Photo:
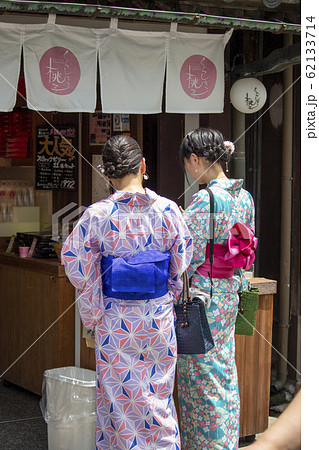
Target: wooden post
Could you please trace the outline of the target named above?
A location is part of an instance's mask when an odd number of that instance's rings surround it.
[[[235,335],[235,356],[237,368],[240,399],[241,403],[240,420],[240,437],[248,436],[263,432],[268,426],[270,390],[271,372],[272,328],[273,318],[273,296],[276,292],[276,281],[259,278],[254,278],[250,280],[252,286],[260,288],[259,302],[256,319],[256,329],[253,336]]]

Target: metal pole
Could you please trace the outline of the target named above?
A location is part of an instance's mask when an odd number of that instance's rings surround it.
[[[82,156],[81,158],[82,152],[82,114],[81,111],[78,115],[78,150],[80,154],[78,158],[78,207],[82,207]],[[77,301],[75,304],[75,318],[74,316],[75,324],[75,358],[74,365],[77,367],[81,367],[81,344],[82,340],[81,329],[81,320],[78,308]],[[75,288],[75,301],[79,292]]]
[[[281,210],[281,241],[280,260],[279,309],[279,349],[282,356],[279,358],[278,363],[277,381],[276,386],[278,390],[285,385],[287,377],[287,366],[288,344],[290,301],[290,275],[291,253],[291,222],[292,200],[292,167],[293,145],[293,132],[292,128],[293,122],[293,89],[289,89],[283,97],[283,138],[282,161],[282,177]],[[283,73],[284,92],[293,84],[293,67],[289,66]],[[293,36],[284,36],[284,42],[285,46],[291,45],[293,41]]]
[[[245,172],[246,168],[245,157],[245,114],[237,110],[233,106],[232,111],[233,119],[232,123],[233,125],[233,140],[235,144],[235,151],[232,160],[232,174],[234,178],[241,178],[245,180]]]

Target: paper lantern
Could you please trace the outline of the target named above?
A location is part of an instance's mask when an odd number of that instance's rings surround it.
[[[275,8],[281,4],[282,0],[263,0],[264,5],[270,8]],[[286,3],[290,3],[288,2],[286,1]]]
[[[233,85],[230,91],[230,100],[234,107],[239,111],[244,113],[249,114],[259,111],[264,105],[266,101],[267,97],[267,92],[262,82],[255,78],[243,78],[236,81]]]

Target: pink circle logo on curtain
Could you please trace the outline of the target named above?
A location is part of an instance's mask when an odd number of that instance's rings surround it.
[[[42,83],[47,90],[58,95],[67,95],[73,92],[79,82],[81,75],[80,65],[75,55],[69,50],[66,48],[57,46],[49,49],[43,54],[39,64]]]
[[[215,87],[217,76],[217,71],[216,67],[212,61],[202,55],[193,55],[186,59],[181,68],[180,73],[180,79],[182,87],[186,94],[192,98],[197,99],[204,99],[210,96]]]

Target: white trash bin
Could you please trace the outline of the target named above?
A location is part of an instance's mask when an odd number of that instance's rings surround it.
[[[40,404],[41,410],[48,427],[48,450],[95,450],[95,444],[96,410],[95,402],[96,398],[96,372],[91,370],[75,367],[64,367],[44,371],[43,394]]]

